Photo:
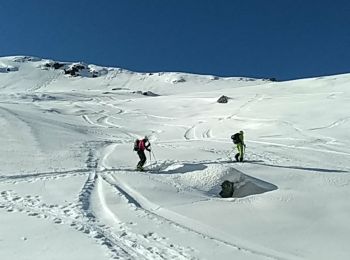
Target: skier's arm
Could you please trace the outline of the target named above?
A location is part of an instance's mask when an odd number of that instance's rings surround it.
[[[150,146],[151,146],[150,142],[147,142],[147,144],[145,144],[145,149],[150,152],[151,151]]]

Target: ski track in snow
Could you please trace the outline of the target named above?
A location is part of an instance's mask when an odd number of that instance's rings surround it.
[[[92,125],[97,127],[110,128],[121,128],[121,126],[117,124],[111,122],[111,119],[118,119],[114,116],[108,115],[108,111],[103,110],[109,106],[113,108],[113,113],[114,115],[118,115],[126,113],[124,110],[112,104],[103,102],[102,101],[98,101],[99,105],[103,106],[104,109],[101,111],[95,113],[99,115],[100,116],[96,116],[96,119],[92,119],[92,117],[86,114],[82,115],[82,118],[88,123]],[[97,100],[101,100],[99,99],[94,99]]]
[[[296,149],[313,151],[317,152],[334,154],[350,156],[350,153],[342,152],[331,150],[321,149],[309,147],[299,146],[282,144],[278,143],[269,142],[259,141],[250,140],[246,142],[248,142],[261,144],[275,146],[283,147],[287,148]]]
[[[196,125],[193,125],[195,126],[191,126],[188,130],[187,129],[184,135],[184,137],[186,140],[190,140],[197,139],[196,132]]]
[[[313,128],[309,128],[308,130],[319,130],[324,129],[333,128],[337,126],[341,125],[349,121],[350,119],[350,117],[345,117],[347,118],[340,119],[326,126],[317,127]]]
[[[148,215],[156,221],[165,221],[170,225],[178,229],[186,230],[187,232],[191,232],[201,237],[232,248],[232,250],[238,250],[245,253],[255,255],[261,259],[298,259],[298,257],[281,253],[268,249],[263,249],[259,246],[250,246],[238,241],[234,242],[229,241],[218,236],[219,231],[193,220],[161,207],[161,206],[152,202],[123,182],[119,181],[117,177],[112,177],[112,175],[108,172],[101,175],[104,181],[117,189],[118,193],[123,195],[129,203],[133,204],[136,209],[144,211],[146,215]],[[191,223],[194,225],[192,226],[184,223]]]
[[[198,126],[204,123],[206,123],[202,121],[197,122],[199,123],[193,125],[186,130],[183,136],[187,140],[196,140],[198,139],[198,135],[201,136],[202,139],[208,139],[212,137],[212,129],[210,128],[206,128],[208,129],[203,130],[201,134],[198,134]]]
[[[239,107],[235,113],[223,119],[231,119],[235,117],[243,110],[252,105],[252,103],[258,102],[264,99],[264,96],[259,94],[256,94],[255,96],[251,98]],[[221,120],[223,120],[222,118]]]
[[[52,180],[60,178],[65,178],[78,176],[82,175],[86,175],[92,170],[88,169],[77,169],[73,170],[59,171],[47,172],[43,172],[25,173],[13,175],[6,175],[0,176],[0,183],[10,183],[15,184],[21,182],[34,182],[40,180]]]
[[[132,232],[126,226],[128,225],[125,223],[121,223],[109,208],[107,203],[105,203],[104,194],[102,187],[102,182],[105,182],[109,185],[115,188],[115,195],[121,197],[130,203],[137,207],[139,206],[135,200],[131,197],[123,190],[121,188],[110,183],[106,177],[102,175],[99,175],[101,180],[100,182],[99,194],[99,198],[104,209],[103,210],[105,211],[115,219],[117,223],[123,227],[122,229],[124,233],[124,239],[132,241],[138,245],[142,251],[144,256],[150,255],[146,258],[149,259],[195,259],[186,253],[187,249],[173,244],[169,244],[166,238],[158,236],[156,233],[151,231],[145,234],[136,234]]]
[[[30,125],[25,121],[17,114],[9,109],[2,106],[1,105],[0,110],[1,111],[3,111],[2,115],[9,125],[14,124],[17,126],[15,128],[23,129],[21,137],[16,137],[22,139],[29,143],[28,144],[28,145],[33,146],[39,148],[38,141],[34,134]]]
[[[104,124],[99,124],[92,121],[88,115],[82,115],[82,117],[87,123],[97,127],[107,128],[109,127]]]
[[[46,88],[62,75],[61,73],[54,71],[47,71],[50,73],[50,77],[49,77],[45,80],[42,82],[37,84],[30,89],[29,88],[29,92],[35,92]]]

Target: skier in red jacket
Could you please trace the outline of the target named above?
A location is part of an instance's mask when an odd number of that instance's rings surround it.
[[[150,147],[151,145],[149,141],[147,136],[146,135],[143,139],[139,140],[138,145],[137,153],[140,159],[140,160],[137,165],[137,170],[139,171],[143,171],[143,165],[145,164],[146,160],[146,156],[144,151],[146,150],[150,152],[151,151]]]

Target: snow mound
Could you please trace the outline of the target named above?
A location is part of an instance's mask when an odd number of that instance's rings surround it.
[[[201,165],[204,167],[198,167],[200,165],[192,166],[184,164],[182,165],[178,165],[177,169],[173,167],[172,171],[180,173],[174,176],[175,183],[183,189],[192,189],[200,191],[210,196],[219,196],[221,189],[221,184],[226,180],[234,183],[234,190],[233,197],[239,198],[257,194],[259,194],[277,189],[277,186],[259,179],[247,175],[228,165]],[[187,169],[187,172],[181,173],[182,169]],[[193,171],[190,171],[192,167]]]

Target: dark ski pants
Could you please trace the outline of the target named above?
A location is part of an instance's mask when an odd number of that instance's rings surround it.
[[[137,165],[137,167],[143,167],[144,163],[145,165],[146,160],[146,156],[144,152],[145,151],[138,151],[137,153],[140,159],[140,160]]]

